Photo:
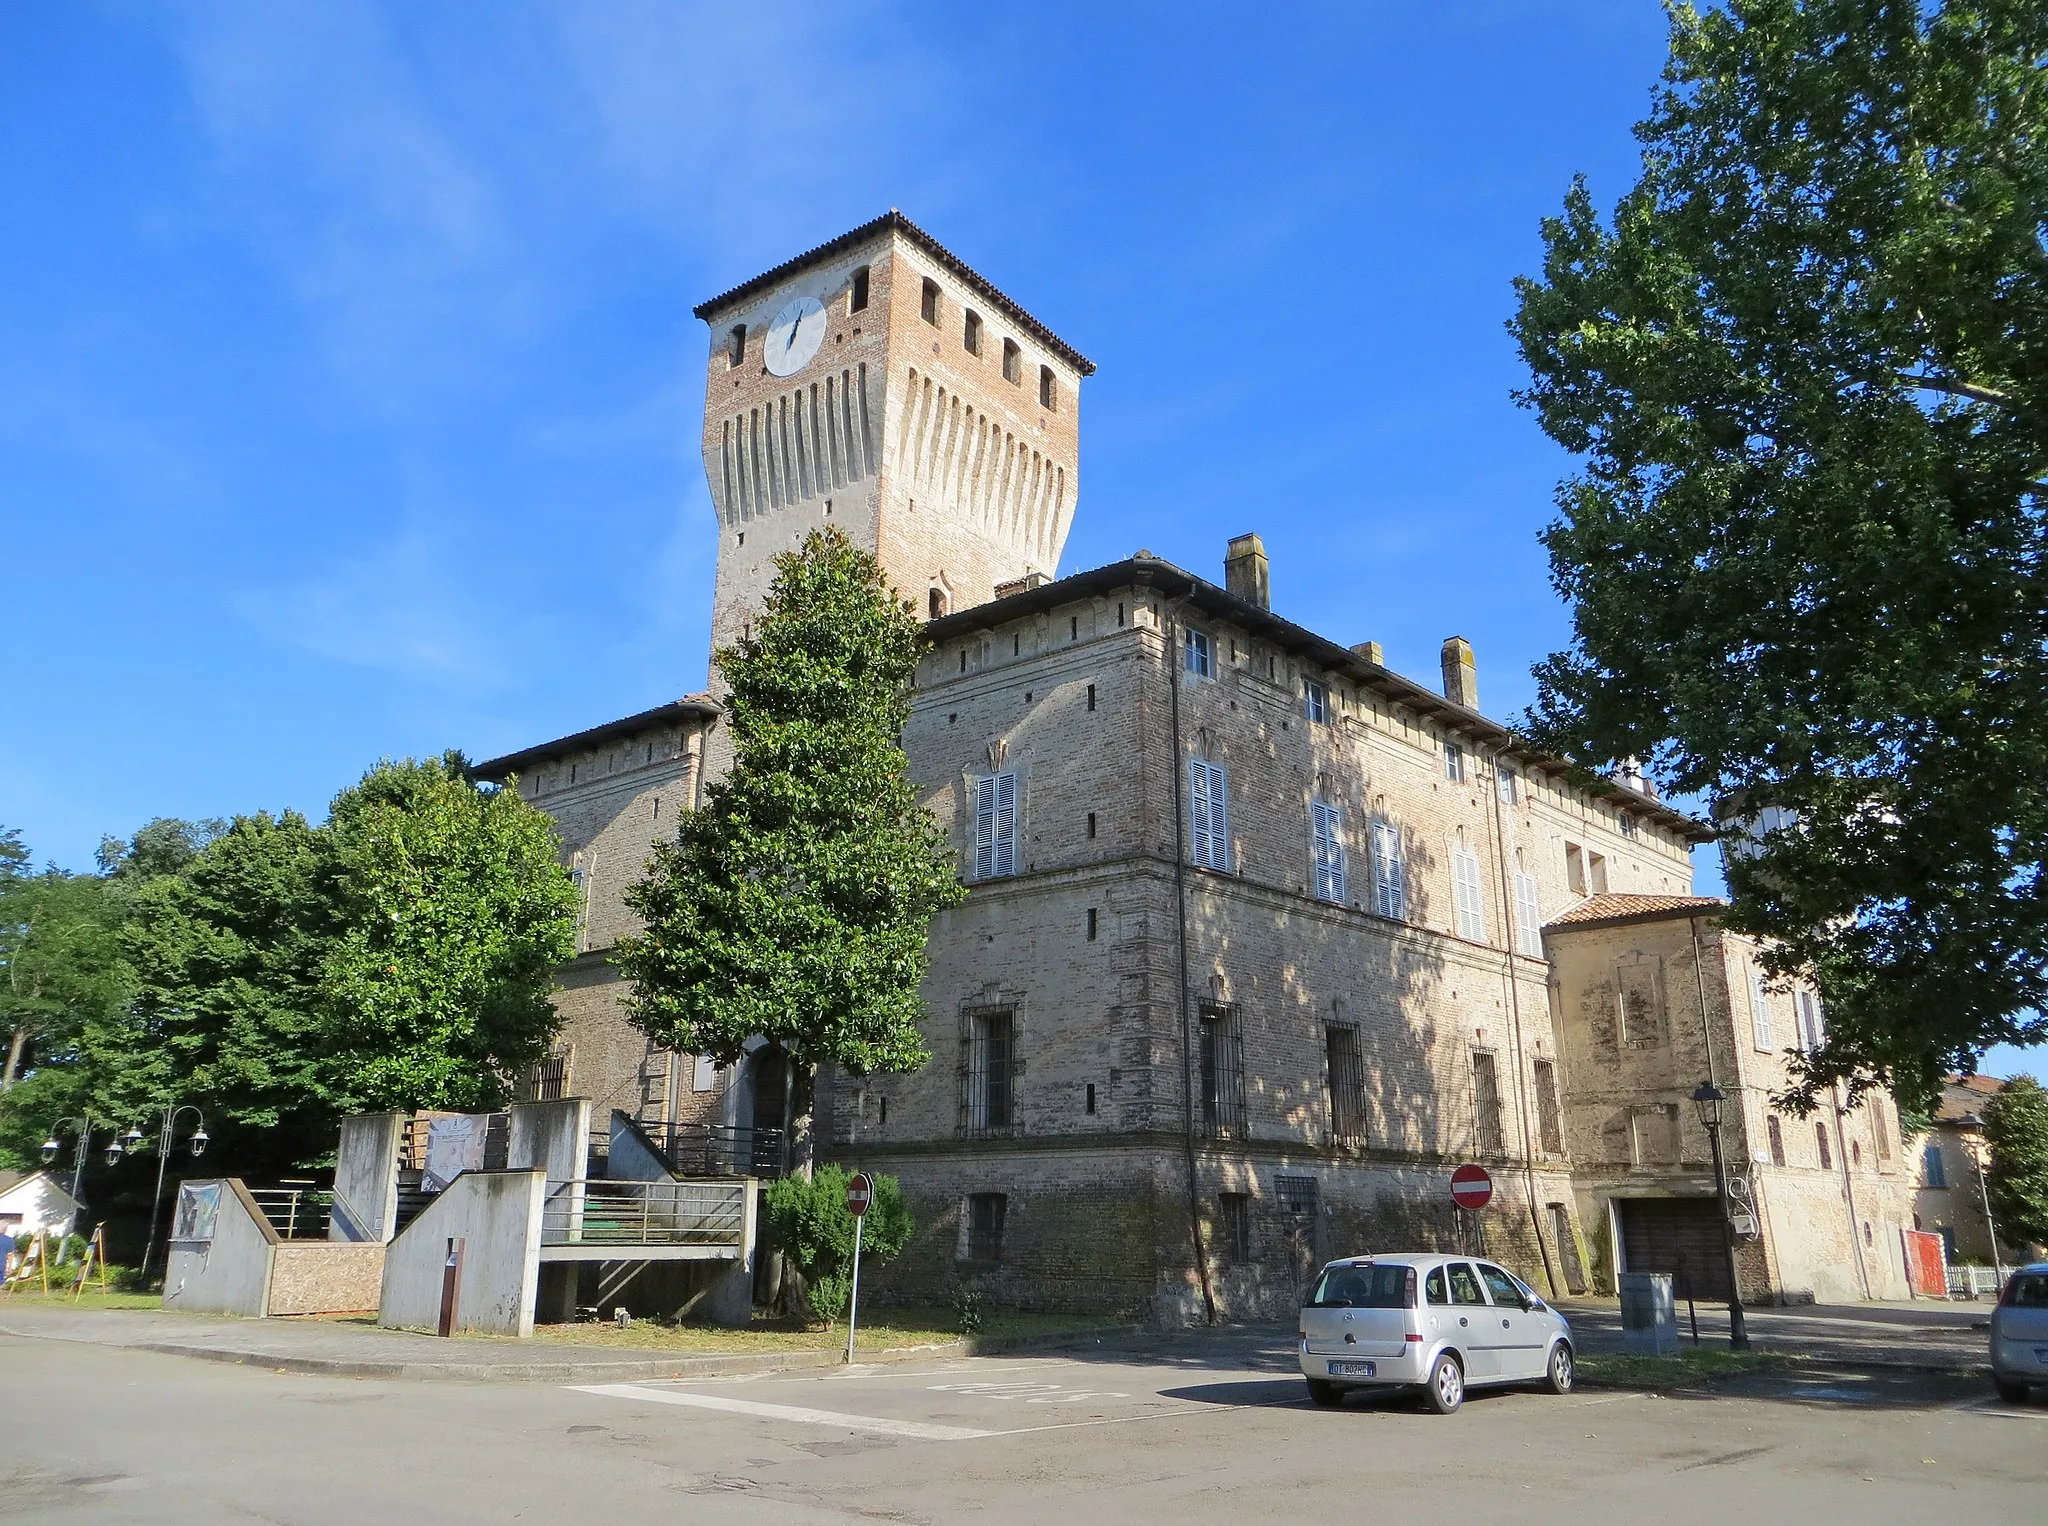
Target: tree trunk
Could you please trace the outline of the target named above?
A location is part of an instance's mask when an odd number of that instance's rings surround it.
[[[0,1093],[10,1089],[16,1080],[29,1029],[25,1024],[14,1028],[4,1069],[0,1074]]]
[[[788,1155],[788,1169],[793,1174],[808,1180],[815,1175],[816,1155],[814,1124],[814,1102],[816,1090],[816,1066],[792,1062],[789,1069],[788,1103],[785,1124]]]

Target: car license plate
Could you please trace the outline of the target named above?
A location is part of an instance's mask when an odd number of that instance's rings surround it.
[[[1331,1361],[1329,1365],[1329,1372],[1333,1376],[1373,1377],[1375,1370],[1374,1363],[1367,1361]]]

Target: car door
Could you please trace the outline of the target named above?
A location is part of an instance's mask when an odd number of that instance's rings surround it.
[[[1510,1381],[1542,1377],[1547,1354],[1543,1347],[1543,1330],[1537,1316],[1529,1309],[1520,1284],[1502,1268],[1488,1263],[1476,1264],[1492,1301],[1489,1320],[1489,1336],[1498,1335],[1499,1376]]]
[[[1471,1262],[1458,1261],[1446,1263],[1444,1269],[1451,1307],[1447,1310],[1446,1333],[1463,1350],[1467,1382],[1495,1380],[1500,1376],[1501,1342],[1496,1338],[1501,1334],[1494,1311],[1486,1298],[1481,1281]]]

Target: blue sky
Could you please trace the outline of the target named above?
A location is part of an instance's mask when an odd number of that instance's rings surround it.
[[[1485,709],[1508,718],[1532,698],[1529,666],[1568,635],[1536,538],[1566,462],[1508,397],[1521,375],[1502,322],[1574,172],[1610,203],[1635,176],[1631,132],[1663,57],[1662,13],[1647,0],[1461,0],[1461,4],[832,6],[635,3],[12,5],[0,21],[0,504],[10,691],[0,712],[0,824],[19,825],[37,856],[84,868],[98,839],[150,819],[293,806],[313,814],[378,758],[459,748],[483,757],[644,708],[704,684],[713,526],[696,446],[705,337],[692,303],[897,205],[1099,363],[1083,397],[1082,497],[1063,572],[1149,550],[1216,577],[1227,536],[1257,529],[1272,553],[1275,608],[1341,641],[1379,639],[1397,669],[1432,680],[1441,639],[1463,633],[1478,647]]]

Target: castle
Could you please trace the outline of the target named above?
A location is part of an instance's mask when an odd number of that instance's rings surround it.
[[[1726,1091],[1744,1293],[1768,1298],[1901,1296],[1914,1178],[1890,1099],[1806,1121],[1772,1113],[1788,1047],[1818,1041],[1814,993],[1766,988],[1751,944],[1718,926],[1720,903],[1692,895],[1691,849],[1711,833],[1633,780],[1590,779],[1536,752],[1480,711],[1476,658],[1461,638],[1445,642],[1440,689],[1390,672],[1376,644],[1338,645],[1273,613],[1260,537],[1232,540],[1218,584],[1150,555],[1055,578],[1078,498],[1082,355],[900,213],[891,212],[698,306],[709,329],[703,456],[719,526],[713,643],[736,637],[766,592],[774,555],[830,523],[870,548],[929,624],[904,744],[925,804],[951,831],[969,900],[934,923],[924,1037],[935,1059],[914,1075],[817,1078],[814,1120],[821,1155],[898,1175],[919,1221],[915,1241],[877,1284],[929,1300],[961,1280],[1016,1305],[1145,1307],[1161,1320],[1284,1313],[1321,1258],[1372,1247],[1482,1249],[1558,1294],[1610,1283],[1617,1269],[1678,1269],[1701,1299],[1725,1291],[1724,1232],[1691,1093],[1708,1078]],[[697,695],[478,765],[478,777],[511,782],[557,821],[584,901],[579,955],[561,971],[562,1044],[534,1091],[585,1095],[658,1133],[707,1124],[760,1140],[789,1121],[786,1062],[765,1045],[734,1068],[657,1050],[624,1020],[609,949],[633,924],[621,898],[649,850],[728,758],[715,700]],[[1479,1213],[1453,1207],[1447,1176],[1462,1161],[1490,1169],[1495,1198]]]

